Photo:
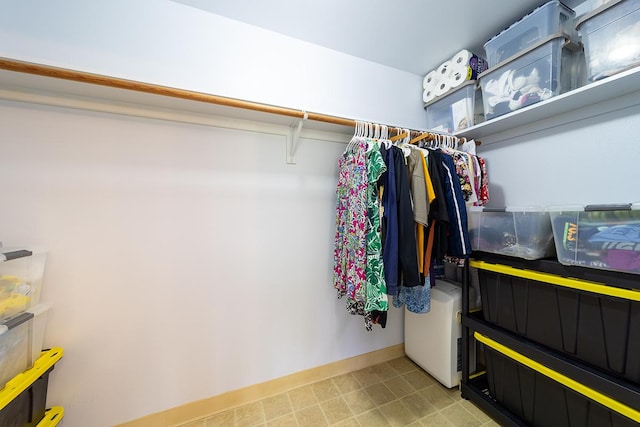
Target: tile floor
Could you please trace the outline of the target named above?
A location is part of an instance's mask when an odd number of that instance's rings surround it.
[[[407,358],[402,357],[384,363],[315,383],[214,415],[210,417],[185,424],[179,427],[311,427],[320,426],[361,427],[406,426],[416,427],[429,426],[455,427],[498,426],[491,418],[470,402],[462,399],[457,389],[447,389]]]

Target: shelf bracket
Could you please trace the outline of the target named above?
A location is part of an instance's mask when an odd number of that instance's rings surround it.
[[[300,135],[304,121],[308,119],[308,114],[305,110],[303,118],[299,120],[290,127],[289,133],[287,136],[286,144],[287,154],[287,164],[296,164],[296,159],[295,155],[296,153]]]

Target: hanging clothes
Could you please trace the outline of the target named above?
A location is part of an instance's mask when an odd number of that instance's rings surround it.
[[[389,302],[388,295],[392,297],[394,307],[406,306],[407,310],[417,313],[426,313],[430,311],[431,289],[435,282],[436,271],[443,263],[445,258],[467,258],[471,252],[467,226],[466,205],[485,203],[488,198],[488,183],[484,161],[475,154],[455,150],[450,146],[425,149],[401,143],[397,145],[383,144],[361,133],[354,137],[338,162],[339,172],[336,193],[336,223],[333,285],[340,298],[345,296],[347,312],[362,316],[367,330],[372,330],[374,323],[386,327]]]
[[[414,222],[413,206],[404,151],[398,147],[392,147],[395,168],[398,221],[398,270],[399,274],[398,283],[404,286],[417,286],[422,283],[419,272],[416,249],[416,234]],[[396,171],[402,171],[400,174]]]
[[[447,254],[454,257],[465,258],[471,254],[471,248],[467,225],[467,215],[465,201],[462,189],[456,171],[456,167],[451,156],[442,152],[442,164],[444,173],[443,178],[445,193],[445,198],[447,205],[447,211],[449,219]]]
[[[365,310],[365,294],[367,262],[366,253],[368,213],[367,198],[368,180],[366,156],[367,150],[367,143],[364,138],[354,137],[344,154],[339,160],[339,180],[336,192],[336,231],[334,253],[334,286],[338,292],[338,299],[346,295],[346,309],[349,314],[362,316],[367,330],[372,330],[372,322],[370,313]]]
[[[429,277],[427,272],[426,278],[426,282],[419,286],[407,287],[401,286],[397,295],[393,300],[394,307],[399,308],[406,306],[407,310],[413,313],[420,314],[428,313],[430,311],[431,293],[431,286],[429,282]]]
[[[386,316],[388,308],[387,292],[382,255],[382,248],[380,210],[380,202],[378,194],[378,182],[380,178],[387,169],[387,167],[379,150],[379,143],[369,140],[370,148],[367,154],[367,173],[368,177],[367,200],[367,237],[366,280],[365,311],[372,312],[372,321],[379,323],[382,327],[386,327]]]
[[[442,166],[442,161],[440,152],[433,150],[429,150],[429,160],[428,164],[429,174],[432,180],[434,191],[436,196],[430,207],[430,213],[429,232],[432,243],[431,251],[432,255],[428,261],[429,267],[434,259],[439,260],[443,259],[446,254],[448,241],[447,237],[449,218],[444,190],[443,180],[444,172]]]
[[[393,153],[393,147],[387,149],[383,145],[380,150],[384,161],[387,166],[387,169],[380,179],[382,195],[382,233],[383,249],[382,253],[385,270],[385,279],[387,287],[387,293],[390,295],[396,295],[398,288],[398,280],[399,276],[398,267],[398,217],[397,213],[398,207],[398,199],[396,191],[395,163]]]
[[[358,139],[348,148],[338,162],[339,178],[336,193],[336,230],[334,242],[334,287],[338,292],[338,297],[346,296],[351,299],[355,299],[356,294],[366,279],[366,238],[367,208],[366,199],[368,182],[366,164],[366,143],[364,139]]]

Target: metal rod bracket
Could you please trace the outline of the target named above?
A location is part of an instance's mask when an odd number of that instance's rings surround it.
[[[303,122],[308,119],[308,114],[305,110],[304,113],[303,118],[299,120],[291,126],[286,142],[287,158],[287,164],[296,164],[296,157],[295,157],[298,145],[301,129],[302,131]]]

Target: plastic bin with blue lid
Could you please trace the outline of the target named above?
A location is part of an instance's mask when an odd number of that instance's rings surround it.
[[[468,225],[472,249],[474,250],[505,255],[532,260],[546,258],[553,256],[555,251],[551,226],[549,215],[543,207],[511,207],[496,209],[477,207],[467,207]]]
[[[600,269],[640,274],[640,203],[633,204],[609,205],[565,206],[551,207],[547,209],[550,214],[558,260],[561,264],[570,265],[575,265]]]
[[[576,39],[573,23],[575,12],[571,9],[558,1],[549,1],[525,16],[492,38],[484,44],[484,48],[488,63],[490,68],[532,46],[551,35],[559,32],[568,34],[571,39]]]
[[[594,81],[602,79],[640,65],[640,1],[634,0],[610,0],[594,10],[577,20],[576,27],[584,45],[587,74],[587,80]]]

